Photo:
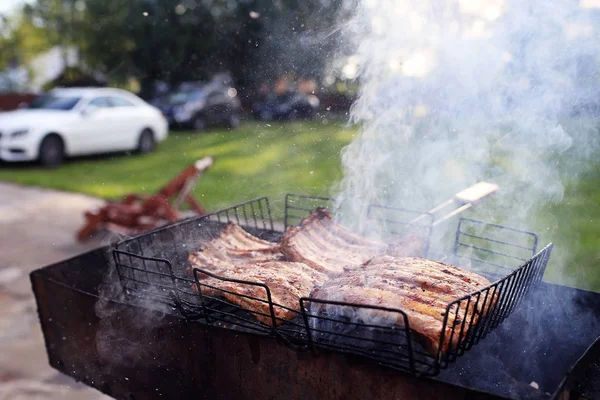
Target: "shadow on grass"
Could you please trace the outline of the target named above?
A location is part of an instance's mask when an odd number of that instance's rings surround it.
[[[111,161],[115,159],[131,157],[142,157],[140,155],[130,151],[122,151],[120,152],[101,153],[90,155],[75,156],[66,158],[61,165],[54,167],[46,167],[42,165],[37,161],[27,161],[9,162],[0,160],[0,169],[4,168],[11,169],[21,169],[25,170],[30,169],[37,169],[54,170],[63,166],[84,161]]]

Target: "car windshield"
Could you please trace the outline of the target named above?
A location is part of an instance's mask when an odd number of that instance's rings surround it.
[[[49,95],[45,96],[42,96],[36,99],[29,104],[28,109],[38,109],[61,110],[72,110],[80,100],[80,97],[74,97],[54,96]]]

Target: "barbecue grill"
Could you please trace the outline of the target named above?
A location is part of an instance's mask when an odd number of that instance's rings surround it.
[[[367,357],[381,364],[417,375],[435,375],[499,325],[511,312],[533,283],[540,279],[550,255],[551,244],[536,254],[538,239],[535,234],[469,219],[460,219],[454,242],[453,263],[468,260],[469,267],[489,276],[495,284],[447,304],[438,354],[428,354],[413,337],[407,315],[403,310],[305,298],[301,298],[298,311],[273,303],[268,285],[261,283],[227,279],[195,267],[193,278],[188,270],[187,255],[206,241],[217,236],[225,223],[233,221],[265,240],[278,241],[283,233],[274,229],[268,199],[263,197],[222,210],[209,217],[193,219],[119,243],[113,254],[115,267],[124,299],[142,299],[180,310],[184,317],[220,327],[276,337],[298,350],[314,350],[321,348]],[[400,237],[410,231],[424,243],[421,255],[432,258],[428,251],[433,221],[432,215],[415,211],[372,205],[367,213],[375,224],[388,224],[389,232]],[[203,293],[207,285],[199,278],[200,274],[240,284],[259,287],[266,294],[260,299],[225,290],[229,294],[267,303],[271,314],[261,314],[271,321],[270,325],[260,323],[242,307]],[[287,195],[285,205],[285,225],[295,224],[317,206],[332,206],[329,198]],[[380,311],[404,322],[401,328],[388,324],[366,323],[347,315]],[[476,324],[473,317],[460,319],[469,309],[490,309]],[[277,320],[274,308],[283,308],[297,314],[292,321]],[[335,313],[316,311],[333,308],[337,309]],[[444,340],[449,343],[448,351],[442,351]],[[505,271],[509,272],[500,279],[496,278]],[[486,235],[472,233],[484,230]],[[416,219],[420,221],[416,224],[410,224]],[[472,252],[484,254],[485,258]]]
[[[561,383],[569,369],[599,333],[577,329],[589,320],[575,314],[568,329],[558,313],[561,295],[580,298],[598,319],[600,307],[600,295],[548,284],[532,285],[540,280],[552,249],[549,245],[539,252],[536,234],[469,219],[459,220],[449,260],[492,278],[493,285],[447,305],[445,322],[460,339],[446,351],[433,356],[424,351],[413,337],[405,314],[403,327],[366,324],[338,315],[327,315],[312,306],[317,300],[303,297],[296,318],[281,324],[262,325],[243,308],[202,294],[202,282],[187,271],[187,254],[217,235],[226,222],[235,221],[255,236],[277,242],[283,234],[274,228],[268,199],[260,198],[202,217],[183,221],[119,243],[115,249],[104,248],[31,274],[52,366],[118,398],[149,398],[161,395],[178,396],[203,395],[210,398],[289,398],[436,397],[463,398],[467,395],[494,398],[549,398],[548,392],[565,393],[575,386],[581,369],[573,368],[570,377]],[[373,206],[368,214],[395,235],[416,231],[425,243],[423,255],[441,254],[431,239],[433,218],[425,213]],[[285,204],[285,226],[293,225],[317,205],[327,204],[330,199],[288,195]],[[473,303],[485,305],[493,298],[497,299],[481,321],[456,321],[457,312]],[[530,350],[519,334],[538,330],[541,325],[553,327]],[[273,304],[266,285],[258,284],[264,289],[274,323]],[[374,308],[336,302],[336,307]],[[417,228],[407,222],[422,214]],[[534,321],[527,311],[533,306],[537,310]],[[342,381],[328,388],[323,379],[332,384],[333,379]],[[529,386],[532,381],[538,382],[542,391]],[[477,343],[478,351],[467,352]],[[403,315],[402,310],[386,310]],[[410,378],[415,375],[430,378]]]

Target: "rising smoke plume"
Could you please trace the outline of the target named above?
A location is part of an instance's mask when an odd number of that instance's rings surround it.
[[[368,204],[375,203],[421,210],[426,210],[482,179],[498,183],[501,188],[494,202],[493,217],[510,226],[544,229],[534,221],[537,210],[547,202],[561,202],[564,192],[558,156],[568,150],[589,157],[592,137],[587,130],[569,131],[561,120],[585,102],[590,85],[596,78],[593,57],[599,50],[591,11],[570,0],[555,0],[533,3],[516,0],[423,0],[361,0],[356,2],[354,15],[344,26],[345,35],[355,48],[346,68],[356,71],[361,86],[359,98],[352,108],[351,119],[362,126],[360,135],[343,151],[343,180],[338,188],[338,200],[346,206],[346,223],[363,232],[369,227],[367,215]]]
[[[575,114],[597,98],[598,72],[595,57],[600,53],[595,10],[584,8],[594,1],[555,0],[536,2],[516,0],[357,0],[352,18],[344,23],[345,42],[350,42],[352,54],[344,68],[347,75],[356,75],[360,85],[359,97],[351,111],[351,121],[361,125],[360,135],[343,151],[343,179],[335,191],[342,211],[338,218],[358,232],[381,235],[382,224],[373,224],[368,216],[371,203],[426,211],[463,189],[482,180],[498,183],[501,187],[493,200],[481,206],[478,212],[483,220],[541,233],[542,246],[561,229],[544,211],[547,204],[562,202],[564,194],[564,179],[576,176],[589,166],[590,157],[597,157],[600,137],[593,123],[572,123],[586,119]],[[529,330],[523,338],[524,348],[531,349],[543,342],[548,333],[575,314],[587,322],[581,333],[598,332],[600,327],[593,314],[574,299],[562,298],[556,300],[557,326],[550,328],[539,318],[539,311],[549,299],[532,294],[530,306],[525,311]],[[560,272],[560,284],[571,284],[561,270],[571,249],[555,247],[551,256]],[[538,366],[516,351],[511,355],[522,371],[537,371]],[[494,382],[501,366],[491,370],[488,382]],[[445,225],[438,228],[449,234],[457,225]],[[498,355],[479,353],[493,361]]]

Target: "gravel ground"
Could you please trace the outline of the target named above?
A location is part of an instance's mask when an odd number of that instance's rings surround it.
[[[14,185],[0,182],[0,400],[49,399],[110,399],[96,390],[88,388],[51,368],[48,363],[42,334],[37,317],[36,306],[28,275],[33,270],[89,250],[102,244],[102,238],[97,238],[83,245],[75,240],[75,232],[84,222],[83,211],[102,205],[102,200],[82,195]]]

